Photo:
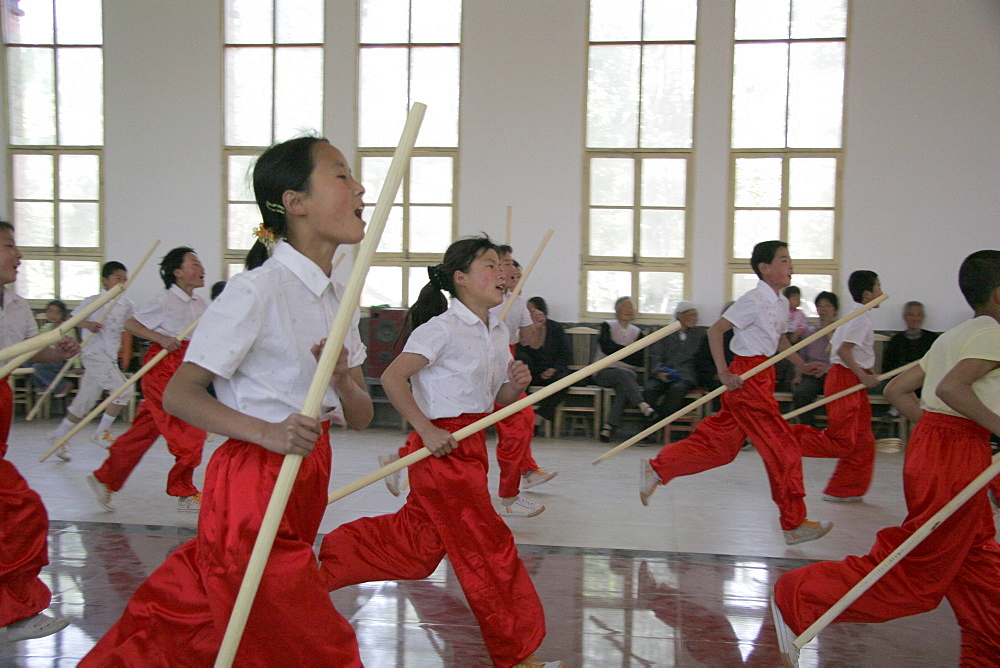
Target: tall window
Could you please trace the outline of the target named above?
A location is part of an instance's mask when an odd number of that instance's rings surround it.
[[[225,151],[227,194],[225,257],[230,275],[242,270],[245,254],[254,242],[253,230],[261,221],[252,191],[251,171],[254,160],[269,145],[306,133],[320,133],[322,128],[324,11],[323,0],[225,0]]]
[[[366,219],[370,216],[382,186],[409,109],[413,102],[424,102],[428,107],[410,164],[383,233],[361,297],[361,305],[409,306],[427,281],[426,266],[438,263],[454,237],[456,226],[455,178],[458,153],[461,0],[361,0],[359,59],[358,142],[359,176],[366,189]]]
[[[685,295],[689,260],[689,178],[691,161],[697,0],[591,0],[586,132],[587,196],[583,225],[582,310],[587,318],[610,314],[617,296],[632,295],[642,318],[653,321],[670,312]]]
[[[837,283],[839,268],[840,175],[847,12],[847,0],[831,0],[819,3],[808,0],[736,0],[732,121],[732,174],[733,210],[729,269],[733,297],[755,286],[757,278],[748,271],[748,259],[755,242],[779,238],[788,240],[796,271],[793,282],[803,290],[803,309],[815,316],[812,300],[819,290],[831,290]]]
[[[101,0],[24,0],[4,2],[2,10],[7,78],[9,171],[12,177],[12,212],[17,240],[24,254],[17,286],[18,293],[30,300],[79,300],[99,290],[99,268],[103,256],[101,226],[101,169],[103,138],[103,41]]]

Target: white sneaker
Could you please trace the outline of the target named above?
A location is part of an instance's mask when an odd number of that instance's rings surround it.
[[[640,462],[640,499],[643,506],[648,506],[649,499],[655,491],[658,486],[662,484],[651,465],[650,460],[643,458]]]
[[[833,523],[829,521],[823,521],[817,522],[806,519],[795,529],[783,531],[785,541],[787,545],[794,545],[814,540],[824,536],[833,528]]]
[[[104,449],[109,450],[115,439],[108,428],[94,433],[91,439],[92,443]]]
[[[68,448],[70,444],[67,440],[54,454],[60,459],[64,461],[71,461]],[[47,433],[47,439],[52,447],[63,437],[56,433],[56,429]]]
[[[557,476],[559,472],[548,472],[542,469],[528,470],[523,475],[523,482],[521,486],[521,490],[527,490],[536,487],[549,481]]]
[[[505,505],[501,504],[499,514],[503,517],[508,518],[527,518],[534,517],[544,512],[546,506],[529,501],[519,496],[509,505]]]
[[[543,662],[534,660],[534,655],[532,655],[527,659],[517,664],[513,668],[566,668],[566,663],[562,661],[553,661]]]
[[[397,497],[408,488],[408,480],[404,474],[405,469],[402,469],[383,478],[388,490],[393,496]],[[397,453],[389,455],[379,455],[378,460],[380,467],[384,467],[400,459]]]
[[[779,647],[785,668],[797,668],[798,664],[800,649],[794,645],[795,634],[792,630],[785,622],[772,592],[770,599],[770,607],[773,619]]]
[[[67,620],[51,617],[43,613],[39,613],[31,617],[14,622],[4,627],[0,627],[0,641],[16,642],[23,640],[46,637],[64,629],[70,624]]]
[[[185,513],[198,513],[201,507],[202,497],[201,491],[196,493],[197,494],[185,497],[178,497],[178,512]]]
[[[93,492],[98,502],[108,511],[113,511],[112,498],[113,492],[104,484],[97,480],[93,473],[87,476],[86,481]]]

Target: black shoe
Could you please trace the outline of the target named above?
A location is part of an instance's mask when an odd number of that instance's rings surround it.
[[[606,425],[601,428],[599,435],[600,442],[605,443],[610,442],[614,429],[610,425]]]

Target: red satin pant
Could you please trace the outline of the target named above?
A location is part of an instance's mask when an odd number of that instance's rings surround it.
[[[168,354],[142,378],[143,399],[131,427],[114,441],[107,458],[100,468],[93,473],[95,477],[113,491],[119,491],[142,458],[160,435],[165,437],[169,451],[175,457],[175,463],[168,473],[166,491],[168,495],[181,497],[194,495],[198,491],[193,481],[194,470],[200,465],[206,432],[191,425],[165,412],[162,404],[163,392],[168,382],[182,362],[188,342],[184,342],[181,348]],[[147,362],[163,348],[154,343],[150,348],[143,362]]]
[[[516,497],[519,493],[521,480],[524,473],[538,469],[538,465],[532,457],[531,444],[534,434],[535,420],[534,408],[530,406],[494,424],[497,435],[496,457],[500,473],[499,497]],[[494,411],[499,410],[502,406],[495,404]]]
[[[801,461],[798,445],[789,425],[781,416],[774,395],[775,374],[772,366],[746,380],[740,389],[721,394],[722,411],[702,421],[688,438],[666,445],[650,463],[664,485],[676,477],[697,473],[727,464],[734,460],[748,436],[762,458],[770,483],[772,498],[779,507],[781,528],[785,530],[794,529],[806,519]],[[737,355],[728,369],[738,376],[767,360],[766,356],[743,357]]]
[[[933,610],[946,596],[962,630],[961,666],[1000,666],[1000,548],[995,539],[995,528],[985,490],[978,492],[834,620],[838,622],[880,622]],[[801,633],[988,466],[991,458],[989,432],[967,419],[925,411],[911,436],[905,454],[903,481],[908,513],[902,525],[880,530],[870,553],[861,557],[850,556],[839,562],[820,562],[785,573],[775,584],[775,597],[786,623],[797,633]]]
[[[838,465],[824,492],[830,495],[840,497],[862,496],[867,492],[872,479],[875,460],[875,441],[871,426],[872,414],[867,389],[860,390],[827,404],[828,427],[822,431],[807,425],[792,425],[792,430],[798,440],[803,456],[810,457],[839,458]],[[858,384],[857,376],[843,365],[835,364],[830,369],[825,379],[824,394],[829,396]]]
[[[123,615],[79,665],[175,666],[182,655],[184,666],[211,666],[219,649],[258,532],[284,457],[250,443],[230,439],[215,452],[207,469],[197,537],[174,552],[135,592]],[[331,454],[326,434],[301,464],[235,659],[234,666],[361,666],[352,626],[334,609],[312,547],[326,506]]]
[[[324,538],[320,554],[321,566],[330,590],[364,582],[387,580],[416,580],[428,577],[447,554],[483,635],[488,650],[495,666],[513,666],[532,654],[545,636],[544,610],[519,555],[510,530],[494,510],[487,487],[488,458],[482,431],[460,442],[460,447],[445,457],[429,457],[409,467],[410,491],[405,505],[395,514],[363,518],[340,526]],[[435,426],[453,432],[485,416],[468,414],[456,418],[434,419]],[[424,446],[417,432],[412,432],[407,440],[407,454]]]
[[[29,488],[26,481],[13,464],[5,459],[13,409],[11,388],[6,380],[0,380],[0,627],[30,617],[47,608],[51,600],[51,591],[38,577],[42,568],[49,563],[47,549],[48,516],[39,495]]]

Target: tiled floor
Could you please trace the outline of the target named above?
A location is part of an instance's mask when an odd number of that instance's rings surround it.
[[[836,528],[824,539],[792,548],[784,546],[760,459],[754,451],[744,452],[730,466],[673,482],[656,493],[647,509],[638,502],[636,461],[654,451],[635,447],[596,467],[589,462],[608,447],[590,440],[537,440],[533,450],[543,467],[561,471],[557,479],[525,494],[548,507],[540,517],[509,522],[546,610],[548,632],[538,657],[563,659],[571,666],[774,666],[780,663],[767,602],[771,584],[782,571],[813,561],[868,551],[876,529],[899,522],[904,515],[900,477],[903,456],[879,454],[875,482],[865,504],[846,506],[819,502],[819,492],[833,468],[829,460],[805,460],[805,478],[812,519],[833,519]],[[192,535],[197,517],[177,514],[174,500],[161,492],[170,459],[162,442],[156,445],[115,500],[118,511],[106,513],[96,504],[82,478],[103,460],[104,451],[78,437],[71,462],[36,462],[53,421],[28,424],[16,420],[8,455],[43,498],[52,520],[50,539],[51,566],[42,573],[54,592],[52,612],[73,622],[65,631],[42,640],[0,644],[0,666],[73,666],[118,617],[130,594],[165,556]],[[416,582],[378,582],[334,592],[334,602],[356,630],[366,666],[476,666],[489,664],[479,632],[451,570],[444,563],[430,579]],[[955,666],[958,653],[958,632],[951,609],[944,603],[933,612],[881,625],[833,625],[803,650],[802,666]],[[402,442],[399,430],[373,429],[363,433],[335,431],[333,490],[375,469],[376,455],[394,450]],[[395,511],[401,504],[378,483],[329,507],[322,531],[358,517]],[[218,438],[206,445],[206,462]]]

